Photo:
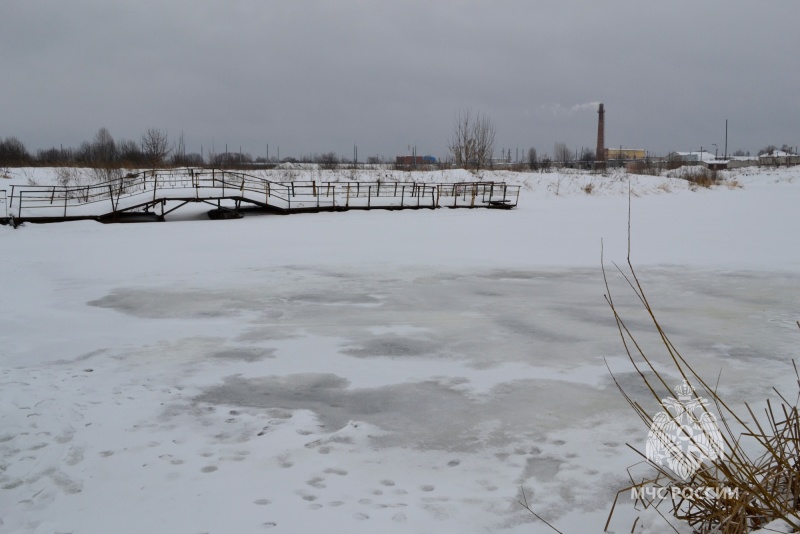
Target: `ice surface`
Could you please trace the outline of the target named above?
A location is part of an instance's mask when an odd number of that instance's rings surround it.
[[[596,197],[554,194],[549,181],[542,190],[530,182],[517,211],[328,214],[116,226],[87,223],[0,228],[3,250],[0,331],[0,532],[260,532],[268,527],[279,532],[548,532],[517,503],[522,488],[536,511],[566,532],[599,532],[616,492],[626,485],[626,468],[640,460],[626,443],[642,448],[648,433],[612,386],[605,360],[631,394],[645,393],[626,361],[607,305],[599,257],[600,237],[606,242],[606,260],[625,262],[627,198],[618,192]],[[800,316],[800,254],[795,235],[799,186],[788,172],[757,177],[742,190],[686,191],[633,198],[635,259],[641,257],[640,277],[671,338],[702,372],[716,379],[734,403],[761,401],[773,385],[792,392],[791,358],[796,357],[797,320]],[[645,316],[621,276],[608,267],[614,302],[662,368],[671,371]],[[624,508],[614,530],[628,532],[633,511]],[[746,205],[753,216],[746,230],[734,208]],[[711,230],[695,228],[706,216],[718,221]]]

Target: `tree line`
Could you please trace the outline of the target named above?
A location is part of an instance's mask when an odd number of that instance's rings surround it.
[[[189,165],[202,164],[203,158],[198,154],[185,153],[183,133],[171,141],[167,132],[153,128],[147,130],[138,141],[128,140],[116,141],[106,127],[99,129],[91,141],[86,141],[76,148],[59,148],[41,149],[32,155],[20,140],[15,137],[0,138],[0,165],[9,166],[42,165],[55,166],[70,165],[92,167],[157,167],[167,165]]]
[[[240,166],[262,165],[279,163],[278,158],[254,157],[250,153],[208,150],[203,153],[186,153],[183,132],[173,140],[166,131],[154,128],[149,129],[137,140],[115,140],[107,128],[99,129],[91,141],[82,142],[77,148],[54,148],[44,149],[31,153],[17,137],[0,138],[0,166],[8,167],[31,166],[77,166],[95,168],[153,168],[169,166],[209,166],[233,168]],[[303,154],[298,157],[285,157],[279,162],[302,163],[315,163],[326,169],[336,169],[339,165],[357,163],[333,152]],[[384,164],[389,162],[382,156],[374,155],[366,159],[367,164]]]
[[[566,144],[561,142],[555,143],[552,157],[546,153],[539,155],[534,147],[528,148],[526,161],[511,160],[511,150],[501,149],[501,158],[496,158],[495,136],[497,131],[489,116],[467,109],[460,111],[456,114],[448,147],[453,161],[457,167],[479,170],[501,165],[506,166],[514,164],[520,167],[525,166],[532,170],[548,170],[551,166],[564,165],[578,162],[589,168],[595,159],[595,152],[585,147],[579,152],[570,150]]]
[[[204,166],[231,167],[278,162],[276,158],[253,157],[247,153],[209,150],[206,154],[186,153],[183,133],[173,139],[163,130],[151,127],[137,140],[115,140],[106,127],[99,129],[91,141],[86,141],[76,148],[54,148],[39,150],[33,155],[17,137],[0,138],[0,166],[79,166],[101,168],[152,168],[168,166]],[[552,166],[576,165],[590,167],[595,160],[595,152],[588,148],[572,151],[564,142],[555,143],[552,157],[546,153],[540,155],[532,146],[523,157],[524,161],[511,161],[511,150],[503,150],[501,159],[495,156],[495,126],[487,115],[467,110],[457,112],[448,144],[451,162],[458,167],[480,170],[513,163],[534,170],[548,169]],[[297,158],[287,157],[280,161],[311,163],[317,163],[323,168],[333,169],[341,164],[358,163],[355,158],[351,161],[330,152],[320,154],[312,153]],[[774,153],[778,148],[773,144],[758,151],[758,155]],[[387,163],[383,157],[371,156],[365,162],[371,164]],[[779,150],[791,154],[797,154],[797,148],[784,144]],[[738,149],[733,156],[750,155]]]

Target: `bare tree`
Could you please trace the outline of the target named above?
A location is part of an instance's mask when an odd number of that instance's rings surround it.
[[[183,162],[182,165],[196,167],[201,167],[205,165],[204,159],[202,155],[198,153],[185,153],[182,158]]]
[[[474,142],[471,138],[472,122],[472,115],[470,110],[461,110],[457,115],[455,121],[453,135],[449,143],[449,149],[453,156],[456,165],[464,167],[468,165],[474,158]]]
[[[107,128],[101,127],[95,135],[92,143],[88,146],[92,178],[95,182],[106,183],[116,183],[118,187],[122,187],[121,178],[122,174],[119,161],[116,143]]]
[[[20,140],[15,137],[8,137],[3,140],[0,138],[0,164],[8,166],[11,165],[22,165],[28,162],[30,158],[30,156],[25,146]]]
[[[215,149],[215,148],[212,142],[212,148],[208,149],[205,155],[205,162],[206,160],[210,166],[214,167],[218,167],[218,154]]]
[[[567,164],[572,160],[572,156],[571,152],[565,143],[561,142],[557,142],[554,146],[554,160],[557,165],[565,166]]]
[[[494,125],[488,117],[479,113],[473,114],[471,110],[462,110],[457,113],[454,125],[453,135],[449,142],[449,149],[453,156],[456,165],[464,167],[473,167],[477,170],[490,166],[494,150],[495,134]]]
[[[75,162],[84,165],[91,165],[93,159],[92,150],[92,146],[88,141],[83,141],[79,147],[75,150],[74,154],[74,158]]]
[[[187,165],[185,155],[185,147],[184,134],[182,130],[180,134],[175,142],[172,151],[172,157],[171,159],[173,164],[178,166]]]
[[[531,170],[535,170],[538,165],[538,160],[536,148],[532,147],[528,151],[528,162]]]
[[[123,140],[117,143],[117,156],[119,161],[122,165],[136,167],[144,164],[144,157],[138,143],[132,140]]]
[[[60,150],[55,148],[51,148],[49,149],[43,149],[37,150],[36,159],[37,163],[41,165],[56,166],[61,165],[64,159]],[[0,142],[0,151],[2,151],[2,142]],[[0,162],[2,162],[2,156],[0,156]]]
[[[479,114],[476,118],[474,125],[474,137],[476,141],[476,154],[477,168],[492,166],[491,165],[494,150],[495,134],[495,129],[489,118],[484,115]]]
[[[112,166],[115,162],[117,154],[116,144],[113,138],[107,128],[101,127],[95,135],[91,147],[92,159],[95,166],[103,166],[107,167]]]
[[[159,129],[149,128],[142,137],[141,142],[142,146],[142,150],[148,163],[152,167],[156,167],[161,165],[166,157],[170,153],[170,149],[167,132],[163,132]]]
[[[546,152],[542,157],[539,164],[539,168],[540,172],[549,172],[553,162]]]

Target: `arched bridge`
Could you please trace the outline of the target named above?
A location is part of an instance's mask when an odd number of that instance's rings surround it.
[[[224,218],[228,215],[236,216],[243,203],[280,214],[361,209],[480,208],[509,209],[517,206],[520,186],[497,182],[470,182],[439,184],[404,182],[322,182],[309,181],[275,182],[241,172],[202,169],[150,170],[128,175],[112,181],[81,186],[12,185],[10,194],[0,190],[0,219],[17,224],[24,222],[53,222],[88,219],[109,222],[124,220],[134,217],[163,221],[168,214],[190,203],[206,203],[216,208],[211,212]]]

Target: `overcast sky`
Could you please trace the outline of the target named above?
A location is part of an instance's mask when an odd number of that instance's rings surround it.
[[[618,0],[403,0],[142,0],[122,2],[111,0],[3,0],[0,9],[0,137],[16,136],[32,151],[42,148],[75,146],[92,138],[100,127],[107,127],[116,140],[138,139],[147,128],[167,130],[172,138],[183,130],[188,150],[245,151],[256,157],[280,152],[281,157],[332,151],[350,157],[357,143],[360,161],[371,155],[396,156],[416,145],[418,154],[446,156],[455,114],[462,108],[486,114],[496,125],[496,147],[552,153],[556,141],[575,149],[596,144],[597,101],[606,104],[606,145],[646,149],[659,155],[671,150],[724,149],[726,118],[729,122],[728,148],[755,151],[768,144],[800,146],[800,3],[796,0],[676,0],[666,1]]]

